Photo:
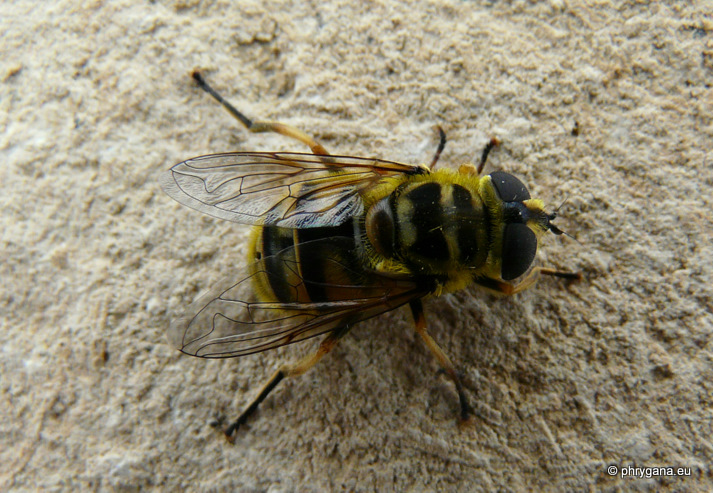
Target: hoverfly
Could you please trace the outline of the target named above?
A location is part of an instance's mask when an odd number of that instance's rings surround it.
[[[322,145],[298,129],[277,122],[253,122],[214,91],[197,71],[192,77],[251,132],[275,132],[309,145],[311,153],[273,152],[236,152],[201,156],[177,164],[161,176],[162,189],[177,202],[215,217],[254,226],[247,268],[194,303],[187,315],[170,326],[169,339],[182,353],[205,358],[231,358],[261,352],[325,334],[315,354],[279,368],[234,423],[224,431],[229,440],[282,379],[303,374],[329,352],[354,324],[407,304],[414,316],[415,328],[456,387],[460,402],[460,419],[467,420],[472,410],[455,366],[428,333],[421,298],[450,292],[475,284],[498,294],[513,294],[530,287],[541,273],[576,280],[580,274],[532,266],[540,236],[548,231],[558,235],[563,233],[552,222],[557,214],[545,212],[542,200],[532,199],[522,181],[502,171],[481,175],[488,153],[497,142],[494,138],[484,149],[478,166],[462,165],[458,170],[444,169],[433,170],[447,139],[439,127],[440,143],[430,166],[414,166],[373,158],[330,155]]]

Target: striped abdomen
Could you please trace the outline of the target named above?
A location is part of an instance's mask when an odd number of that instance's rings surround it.
[[[357,298],[364,295],[363,289],[358,288],[364,283],[363,268],[360,257],[356,254],[352,221],[348,222],[341,226],[333,227],[294,229],[271,227],[256,227],[252,255],[255,260],[254,285],[259,299],[266,301],[272,300],[288,303],[297,302],[301,303],[320,302]]]

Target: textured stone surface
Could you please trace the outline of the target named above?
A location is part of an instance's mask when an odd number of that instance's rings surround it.
[[[634,489],[712,489],[712,346],[713,254],[711,200],[713,185],[713,24],[711,2],[659,4],[561,1],[537,2],[311,3],[269,2],[84,2],[17,2],[0,5],[0,147],[2,198],[0,257],[0,488],[33,490],[92,489],[128,491],[154,487],[252,491],[396,490],[447,491]],[[194,67],[249,116],[284,121],[313,134],[333,153],[376,156],[406,162],[429,162],[436,145],[433,124],[440,123],[450,137],[440,165],[452,167],[475,158],[491,135],[503,140],[487,166],[515,174],[554,209],[568,196],[557,224],[580,240],[548,237],[539,255],[540,264],[583,270],[585,281],[572,285],[547,278],[530,291],[502,300],[472,289],[426,303],[432,334],[465,373],[467,390],[477,404],[478,418],[470,428],[458,430],[456,393],[412,330],[410,315],[403,309],[359,325],[317,369],[276,389],[230,447],[210,422],[233,418],[280,363],[309,351],[309,344],[236,360],[210,361],[182,356],[164,342],[167,326],[197,294],[242,265],[247,228],[200,215],[171,201],[158,187],[157,176],[173,164],[196,155],[229,150],[307,150],[280,136],[249,135],[189,79]],[[605,470],[610,465],[690,467],[690,478],[612,479]]]

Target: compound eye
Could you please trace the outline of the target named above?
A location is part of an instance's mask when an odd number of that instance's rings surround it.
[[[521,202],[531,198],[529,192],[523,183],[517,178],[510,174],[501,171],[497,171],[490,174],[491,181],[501,199],[505,202]]]
[[[506,225],[503,237],[502,264],[501,273],[503,280],[508,281],[512,280],[524,274],[530,267],[534,260],[537,248],[537,240],[536,236],[532,230],[524,224],[520,223],[511,223]]]

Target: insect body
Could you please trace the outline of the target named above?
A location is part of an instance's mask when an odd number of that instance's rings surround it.
[[[227,432],[229,440],[281,379],[301,374],[320,360],[354,324],[408,303],[414,316],[416,329],[455,384],[460,398],[461,419],[466,420],[472,411],[454,365],[427,332],[421,298],[451,292],[475,283],[495,293],[512,294],[531,286],[540,273],[578,279],[578,274],[532,267],[539,238],[544,232],[562,233],[552,222],[556,215],[546,213],[542,201],[533,199],[521,181],[503,171],[481,176],[481,170],[494,141],[484,150],[479,167],[464,164],[458,171],[402,164],[378,159],[331,155],[318,143],[297,129],[277,123],[253,122],[225,101],[195,72],[194,79],[253,132],[276,132],[296,139],[310,146],[312,154],[292,153],[240,152],[203,156],[179,163],[161,176],[162,189],[182,204],[220,218],[254,226],[248,266],[232,279],[196,302],[188,315],[172,326],[168,337],[184,353],[207,358],[227,358],[254,353],[326,334],[316,353],[278,370]],[[446,142],[441,130],[441,141],[433,166]]]

